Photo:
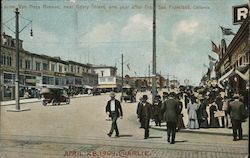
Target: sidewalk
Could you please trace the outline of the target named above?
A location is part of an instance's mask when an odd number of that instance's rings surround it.
[[[30,103],[41,102],[41,99],[35,98],[29,98],[27,99],[20,99],[20,104]],[[2,106],[15,105],[15,100],[10,100],[8,101],[4,101],[0,102],[0,106]],[[94,95],[82,94],[81,95],[77,95],[73,96],[74,97],[69,99],[71,99],[83,97],[87,97],[92,96]]]

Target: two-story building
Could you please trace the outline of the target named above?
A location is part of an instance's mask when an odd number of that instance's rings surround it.
[[[92,66],[94,71],[94,72],[98,74],[98,88],[102,89],[104,91],[119,91],[121,89],[122,83],[122,77],[118,76],[117,75],[117,68],[115,67],[103,65],[98,65],[100,66],[95,65],[97,66]]]
[[[25,92],[29,92],[30,97],[38,97],[39,91],[42,87],[58,87],[63,88],[72,89],[78,93],[82,93],[85,91],[86,87],[90,88],[98,85],[98,75],[94,72],[92,66],[72,61],[65,61],[58,57],[53,57],[32,53],[23,49],[22,44],[22,40],[20,40],[19,61],[19,66],[20,74],[19,78],[20,88],[20,97],[23,97]],[[3,34],[1,58],[0,77],[2,96],[0,96],[3,100],[10,100],[15,98],[15,88],[16,58],[15,40],[10,36]]]

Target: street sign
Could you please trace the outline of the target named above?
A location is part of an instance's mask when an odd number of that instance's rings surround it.
[[[244,23],[243,22],[247,17],[249,12],[249,8],[248,4],[244,4],[244,5],[233,6],[233,24],[235,25],[240,24]]]

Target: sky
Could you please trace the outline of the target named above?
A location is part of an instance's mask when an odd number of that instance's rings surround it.
[[[121,54],[124,54],[124,73],[133,76],[149,76],[149,65],[152,73],[152,38],[153,40],[152,25],[153,17],[152,4],[153,0],[3,0],[3,22],[14,30],[15,26],[15,20],[7,21],[16,15],[14,13],[14,8],[18,7],[20,11],[20,29],[24,27],[28,22],[28,20],[32,20],[32,28],[34,36],[30,39],[30,33],[31,25],[28,25],[20,34],[20,38],[24,41],[23,45],[24,49],[34,53],[52,56],[59,56],[65,60],[71,60],[83,63],[100,64],[111,66],[117,66],[118,70],[118,74],[121,74]],[[198,85],[201,78],[208,68],[203,65],[208,65],[208,54],[217,59],[217,55],[211,51],[211,39],[218,45],[222,37],[220,26],[231,28],[235,34],[241,25],[232,25],[232,6],[244,4],[248,4],[248,0],[156,0],[157,9],[156,12],[156,36],[157,72],[171,79],[178,79],[182,84],[185,79],[189,79],[189,84],[194,85]],[[13,33],[4,26],[4,32],[14,37]],[[233,36],[225,36],[227,44],[232,40]]]

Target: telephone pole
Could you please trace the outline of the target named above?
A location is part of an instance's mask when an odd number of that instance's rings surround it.
[[[156,0],[153,0],[153,68],[152,83],[152,103],[154,99],[155,98],[157,89],[156,84]]]
[[[15,19],[16,23],[16,27],[15,32],[16,38],[15,36],[16,40],[16,66],[15,83],[15,99],[16,105],[14,110],[6,110],[8,111],[15,112],[28,111],[31,109],[25,109],[21,110],[20,107],[20,98],[19,93],[20,87],[19,89],[20,84],[19,77],[20,79],[19,74],[19,32],[20,34],[19,29],[19,17],[20,11],[19,13],[18,9],[17,7],[15,12],[16,16],[16,21]],[[32,32],[32,28],[31,30],[31,34],[33,37]]]
[[[123,100],[123,89],[124,83],[123,70],[123,53],[121,56],[122,61],[121,64],[122,70],[121,68],[122,72],[122,83],[121,96],[121,103]]]

